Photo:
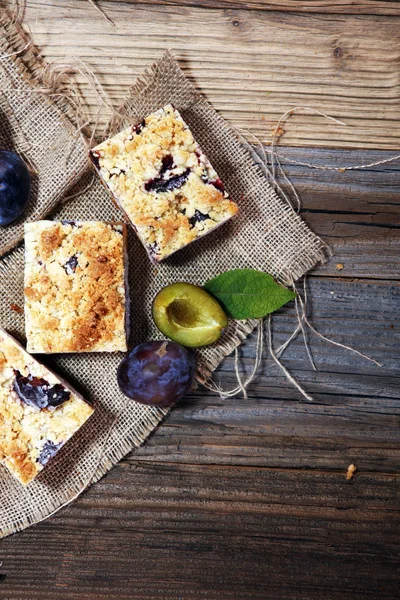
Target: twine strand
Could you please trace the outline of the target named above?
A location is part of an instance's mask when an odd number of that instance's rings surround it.
[[[291,382],[306,399],[312,403],[313,399],[303,388],[290,373],[287,369],[279,359],[274,351],[272,338],[271,315],[268,315],[268,321],[267,319],[268,327],[268,341],[269,351],[271,356],[274,361],[279,367],[283,372],[289,382]]]
[[[360,170],[370,168],[395,161],[400,160],[400,154],[384,159],[366,164],[356,165],[351,166],[349,165],[334,167],[327,165],[319,165],[311,163],[299,161],[290,157],[281,154],[271,150],[269,148],[265,148],[265,152],[273,155],[284,160],[289,164],[295,164],[301,166],[307,167],[312,169],[332,171],[339,172],[354,170]]]
[[[317,369],[310,349],[306,333],[304,326],[304,322],[306,318],[305,314],[306,308],[305,303],[303,308],[301,304],[302,314],[300,314],[299,305],[299,301],[297,297],[295,299],[295,305],[299,326],[301,330],[304,344],[309,360],[314,371],[317,371]]]
[[[333,345],[340,347],[360,356],[360,357],[364,358],[379,367],[384,366],[379,362],[365,354],[348,345],[337,342],[326,336],[317,331],[315,327],[311,324],[306,314],[305,308],[307,301],[306,276],[303,280],[303,288],[304,300],[302,299],[300,294],[297,291],[294,284],[293,286],[295,290],[298,294],[299,301],[302,307],[303,313],[303,318],[304,322],[315,335]]]
[[[105,21],[115,28],[116,30],[117,28],[117,27],[113,20],[109,17],[101,7],[93,0],[88,0],[91,5],[96,9]]]
[[[283,155],[275,150],[277,143],[277,138],[280,137],[279,132],[281,124],[289,118],[295,113],[301,111],[307,111],[321,116],[340,125],[349,127],[349,125],[313,107],[298,106],[288,110],[279,118],[272,135],[272,139],[270,148],[266,148],[254,133],[244,130],[256,140],[258,146],[262,146],[262,150],[264,161],[267,164],[266,153],[271,156],[271,163],[270,172],[272,180],[276,179],[275,166],[275,162],[278,167],[281,174],[294,194],[297,202],[301,201],[300,200],[294,187],[286,175],[280,163],[279,159],[285,160],[289,164],[294,164],[314,169],[341,172],[352,170],[358,170],[370,168],[396,161],[400,159],[400,154],[366,164],[354,165],[347,165],[335,167],[328,165],[319,165],[307,162],[299,161]]]
[[[246,389],[253,380],[257,372],[261,362],[264,348],[263,321],[261,318],[258,322],[257,329],[256,354],[251,372],[244,382],[239,371],[239,356],[237,347],[235,350],[235,373],[237,378],[238,384],[237,386],[229,390],[225,390],[211,378],[203,379],[198,378],[201,384],[209,390],[219,395],[223,399],[233,397],[242,392],[247,399],[247,394]]]
[[[275,352],[276,355],[279,359],[290,344],[297,336],[300,333],[301,329],[300,325],[297,325],[296,329],[294,331],[291,335]]]
[[[337,119],[318,110],[311,107],[297,106],[293,108],[286,111],[279,119],[275,128],[273,132],[271,144],[271,148],[272,156],[274,156],[274,149],[276,140],[278,133],[281,128],[281,124],[289,118],[295,113],[301,111],[305,111],[320,115],[329,120],[341,125],[345,126],[347,125],[343,122]],[[275,163],[272,159],[271,164],[271,169],[273,177],[275,178]],[[279,158],[274,157],[281,171],[282,168],[279,162]]]
[[[239,384],[240,390],[242,392],[243,396],[244,399],[247,400],[247,393],[246,388],[243,383],[241,375],[239,369],[239,354],[237,346],[235,349],[235,371],[237,379]]]
[[[248,130],[238,129],[239,138],[241,142],[250,154],[257,165],[265,175],[268,181],[272,186],[281,196],[286,202],[290,208],[294,208],[290,199],[270,170],[268,160],[265,154],[266,150],[264,146],[257,136]],[[263,155],[263,160],[260,157],[253,147],[252,147],[242,133],[243,132],[251,136],[255,139],[258,146]],[[295,196],[300,208],[300,198],[295,191]],[[252,189],[248,190],[246,195],[251,195]]]

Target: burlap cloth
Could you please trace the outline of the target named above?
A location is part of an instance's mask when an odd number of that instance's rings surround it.
[[[295,281],[318,262],[325,260],[325,245],[275,193],[233,131],[188,81],[173,58],[168,53],[135,83],[121,111],[127,117],[114,120],[110,130],[115,131],[130,122],[135,122],[161,106],[171,103],[178,108],[240,208],[240,215],[202,240],[194,243],[155,269],[134,234],[130,232],[129,247],[130,265],[129,276],[132,300],[132,323],[131,346],[159,336],[150,316],[151,303],[157,291],[165,285],[180,280],[202,285],[207,279],[231,268],[249,267],[267,271],[284,283]],[[51,89],[40,94],[42,61],[33,47],[22,50],[28,39],[19,26],[3,16],[0,20],[0,36],[3,52],[18,54],[0,60],[0,83],[1,89],[0,144],[22,153],[37,171],[26,220],[38,219],[52,211],[52,218],[120,220],[121,216],[99,181],[54,212],[54,207],[75,181],[74,193],[87,187],[93,174],[88,169],[85,146],[69,118],[73,112],[67,102],[52,99]],[[55,355],[44,359],[47,364],[67,377],[96,407],[94,415],[44,470],[32,484],[25,489],[0,465],[0,538],[43,519],[60,506],[73,498],[89,483],[99,478],[133,448],[140,445],[168,411],[129,402],[118,390],[115,373],[122,355],[100,354]],[[10,306],[23,307],[23,248],[21,244],[0,260],[0,325],[24,342],[24,317]],[[254,328],[256,321],[231,323],[219,344],[197,352],[198,380],[206,379],[219,364]],[[0,232],[0,255],[16,243],[22,236],[22,221]]]

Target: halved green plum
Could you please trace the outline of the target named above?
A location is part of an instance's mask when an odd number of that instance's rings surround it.
[[[228,322],[227,317],[218,302],[202,288],[188,283],[178,282],[167,286],[160,291],[154,299],[152,312],[155,324],[163,334],[176,342],[188,347],[200,347],[209,345],[217,341],[221,336]]]

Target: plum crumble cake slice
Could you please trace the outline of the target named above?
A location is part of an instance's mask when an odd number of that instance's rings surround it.
[[[22,484],[26,485],[35,478],[48,462],[87,420],[93,412],[93,408],[73,388],[27,353],[19,343],[0,327],[0,461]]]
[[[97,171],[135,230],[153,262],[159,262],[193,241],[203,236],[231,218],[238,210],[237,204],[231,200],[219,177],[179,113],[173,106],[167,105],[147,117],[137,125],[128,128],[90,150],[90,157]]]
[[[129,322],[129,298],[127,274],[126,226],[120,223],[106,223],[94,221],[65,221],[61,222],[39,221],[25,225],[25,306],[27,350],[33,353],[100,352],[126,351]]]

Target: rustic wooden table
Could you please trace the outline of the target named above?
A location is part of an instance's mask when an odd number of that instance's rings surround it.
[[[241,397],[223,400],[203,390],[191,394],[176,408],[142,448],[132,453],[74,504],[51,519],[0,542],[0,600],[183,599],[320,600],[399,599],[399,532],[400,298],[400,160],[355,171],[327,171],[286,163],[285,169],[301,195],[304,219],[333,246],[335,257],[310,275],[309,283],[314,326],[334,340],[349,343],[383,363],[382,369],[313,336],[310,340],[318,370],[313,372],[299,337],[283,357],[287,367],[316,399],[307,404],[267,356],[245,402]],[[394,156],[400,147],[399,71],[400,49],[400,2],[361,0],[329,2],[325,0],[241,0],[99,1],[118,29],[107,23],[87,0],[27,0],[25,19],[46,60],[78,57],[92,66],[114,104],[121,102],[137,74],[170,47],[184,68],[221,114],[233,124],[255,134],[267,145],[280,115],[293,106],[311,106],[346,122],[344,127],[309,113],[298,114],[289,120],[280,139],[281,152],[291,160],[334,166],[366,164]],[[284,309],[275,320],[275,340],[283,340],[295,325],[294,311]],[[243,345],[242,364],[248,367],[254,356],[253,337]],[[220,370],[227,384],[234,381],[232,359],[226,359]],[[82,90],[93,113],[96,100],[82,80]],[[357,466],[356,476],[349,482],[344,476],[350,462]]]

